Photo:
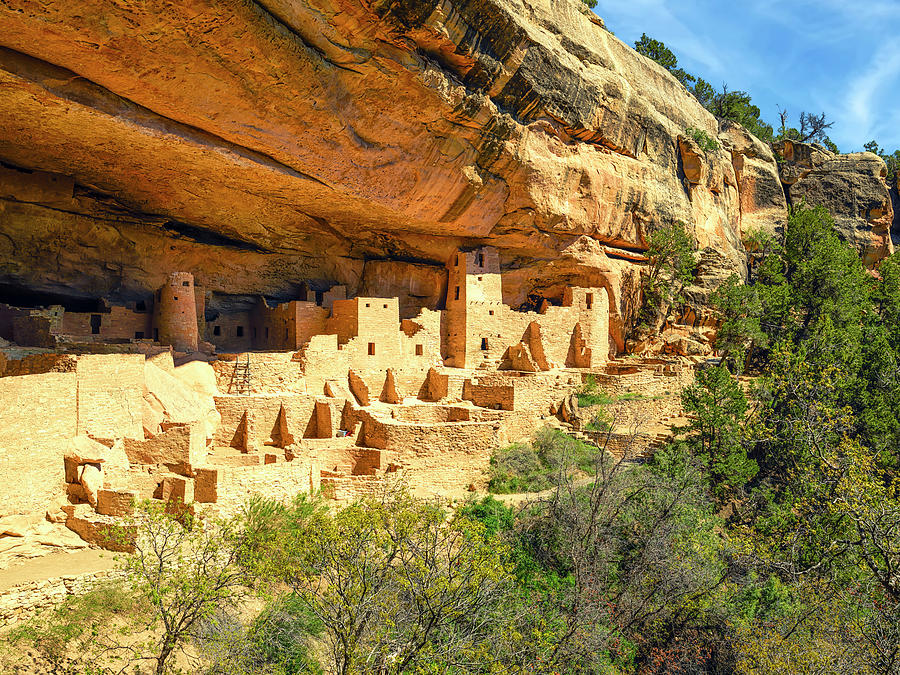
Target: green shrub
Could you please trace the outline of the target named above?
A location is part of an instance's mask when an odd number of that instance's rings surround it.
[[[708,135],[705,131],[691,127],[686,129],[686,134],[692,138],[700,147],[705,152],[711,152],[719,149],[719,143]]]
[[[539,491],[552,486],[546,475],[546,468],[534,448],[529,444],[516,443],[500,451],[491,458],[491,477],[488,488],[491,492],[499,494],[521,492]]]
[[[141,597],[128,590],[124,584],[108,582],[84,594],[70,597],[55,608],[43,611],[14,629],[6,637],[6,641],[14,645],[25,645],[33,648],[51,663],[58,664],[65,659],[68,652],[80,652],[89,650],[91,639],[95,637],[101,627],[108,627],[117,616],[135,622],[147,616],[147,608]]]
[[[322,633],[322,624],[298,598],[292,595],[277,600],[266,607],[253,623],[248,633],[253,665],[256,669],[251,672],[261,672],[264,666],[274,667],[279,675],[320,674],[323,670],[310,654],[307,643],[302,636],[316,636]]]
[[[471,501],[457,510],[459,514],[470,518],[484,524],[487,535],[492,536],[501,531],[508,531],[512,529],[515,523],[515,515],[514,510],[492,496],[489,495],[478,501]]]
[[[593,375],[589,374],[586,378],[584,383],[577,394],[579,408],[580,407],[584,408],[599,405],[606,405],[614,401],[608,394],[601,390]]]
[[[498,494],[541,491],[551,488],[567,478],[573,467],[584,473],[594,474],[598,450],[594,445],[572,437],[560,430],[546,427],[538,432],[531,444],[515,444],[499,452],[491,458],[491,478],[489,482],[489,491]]]

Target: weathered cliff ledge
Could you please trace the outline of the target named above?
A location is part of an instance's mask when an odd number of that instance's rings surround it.
[[[635,270],[655,225],[683,221],[701,248],[701,289],[745,268],[741,234],[753,229],[778,229],[786,222],[786,203],[775,158],[768,147],[732,123],[719,124],[669,73],[620,42],[577,0],[407,0],[392,4],[359,0],[192,0],[174,5],[153,0],[125,5],[107,0],[74,3],[7,0],[0,9],[0,289],[131,300],[160,285],[168,271],[190,270],[210,292],[290,297],[299,282],[318,279],[347,284],[351,292],[397,295],[410,306],[438,303],[434,269],[459,248],[485,244],[498,247],[508,279],[505,301],[520,306],[532,295],[552,297],[567,283],[605,286],[610,290],[613,332],[620,331]],[[890,199],[860,215],[856,198],[832,199],[828,180],[810,178],[838,171],[849,193],[878,191],[868,157],[815,165],[789,190],[848,211],[847,237],[878,256],[889,247]],[[720,139],[716,151],[700,150],[689,129]],[[857,233],[878,225],[875,240]]]

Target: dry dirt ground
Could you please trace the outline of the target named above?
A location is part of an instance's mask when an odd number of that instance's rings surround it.
[[[63,576],[75,575],[112,569],[115,564],[113,553],[96,549],[85,549],[77,551],[52,553],[38,558],[16,560],[5,569],[0,569],[0,593],[16,585]]]

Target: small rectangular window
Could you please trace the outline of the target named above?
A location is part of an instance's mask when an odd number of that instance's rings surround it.
[[[494,315],[494,310],[489,310],[489,315],[492,316]]]
[[[481,345],[481,350],[488,350],[488,339],[486,338],[482,338]]]
[[[424,355],[423,354],[423,345],[421,344],[416,344],[415,347],[415,355],[420,356]]]
[[[189,287],[190,283],[187,281],[183,281],[182,284],[185,287]]]
[[[368,355],[373,356],[371,355],[375,355],[375,343],[368,343]]]
[[[173,296],[173,301],[177,301],[178,300],[178,296]]]
[[[479,282],[483,280],[483,278],[484,277],[481,276],[477,277],[477,278]]]
[[[455,289],[455,299],[458,300],[460,299],[460,288],[458,285]]]
[[[215,325],[213,329],[213,333],[216,337],[221,335],[221,326],[217,325]]]
[[[142,313],[146,312],[147,310],[146,304],[145,301],[138,301],[136,304],[135,308],[135,312]]]
[[[140,340],[144,339],[144,333],[141,331],[136,331],[134,335],[134,339]]]
[[[368,308],[370,307],[370,303],[366,303],[365,305],[367,309]]]
[[[386,305],[385,303],[383,306],[384,309],[387,309],[388,307],[387,303]]]
[[[592,309],[593,301],[593,294],[591,293],[587,293],[586,296],[586,305],[587,309]]]
[[[478,253],[477,256],[477,263],[478,267],[483,267],[484,265],[484,257],[483,253]]]
[[[237,326],[236,329],[236,336],[239,337],[243,337],[244,333],[244,329],[243,326]]]

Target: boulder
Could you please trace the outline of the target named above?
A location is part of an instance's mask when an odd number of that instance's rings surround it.
[[[221,419],[215,405],[211,391],[216,391],[215,377],[211,367],[204,362],[202,366],[186,368],[184,365],[174,369],[175,374],[171,374],[153,363],[145,363],[144,421],[145,429],[149,423],[152,428],[158,418],[158,411],[162,412],[161,428],[170,423],[187,424],[200,421],[203,425],[203,432],[206,438],[211,438]]]
[[[894,251],[890,233],[893,220],[892,200],[886,183],[887,167],[880,157],[872,153],[835,154],[820,146],[784,140],[775,148],[783,158],[781,176],[792,204],[804,203],[810,206],[823,206],[832,214],[838,234],[845,240],[859,249],[866,265],[871,268]]]

